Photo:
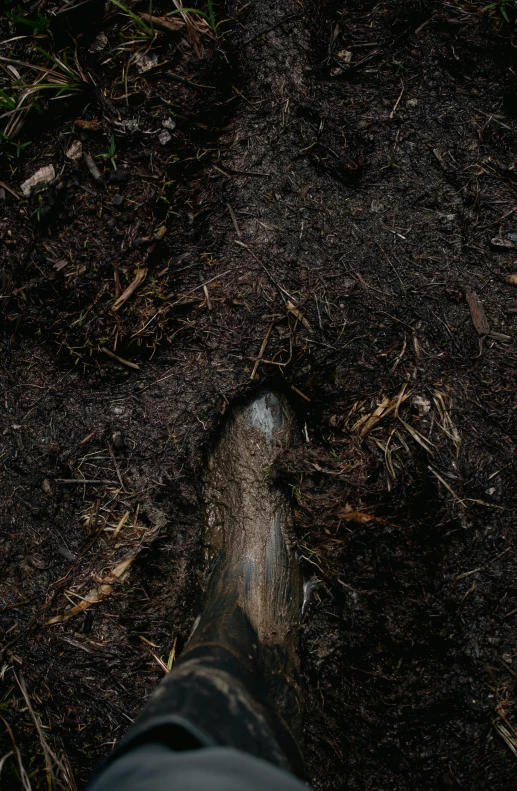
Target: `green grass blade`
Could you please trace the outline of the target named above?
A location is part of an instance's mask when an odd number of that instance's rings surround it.
[[[154,36],[154,33],[151,27],[150,27],[136,14],[130,9],[118,0],[109,0],[116,6],[127,14],[134,22],[147,36],[152,37]]]

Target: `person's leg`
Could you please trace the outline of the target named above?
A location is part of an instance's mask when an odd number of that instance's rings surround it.
[[[192,772],[191,780],[202,763],[204,772],[212,760],[219,773],[226,767],[233,779],[240,777],[246,765],[253,775],[264,762],[253,761],[250,755],[301,775],[302,760],[299,746],[302,701],[298,677],[297,633],[303,598],[302,578],[293,552],[289,550],[290,503],[283,493],[269,482],[269,470],[280,449],[292,442],[296,424],[290,408],[283,399],[266,392],[233,412],[211,457],[204,488],[207,513],[206,549],[211,570],[202,610],[187,646],[171,673],[158,686],[135,723],[94,780],[90,791],[125,788],[132,790],[140,787],[130,779],[136,765],[140,766],[139,777],[146,777],[141,761],[147,762],[156,789],[158,767]],[[280,782],[298,783],[294,779],[280,775]],[[274,769],[264,763],[266,774]]]
[[[146,744],[136,748],[108,766],[102,774],[88,787],[88,791],[307,791],[307,787],[293,775],[267,762],[235,749],[218,747],[177,753],[161,744]]]

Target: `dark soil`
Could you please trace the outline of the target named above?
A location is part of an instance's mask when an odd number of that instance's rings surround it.
[[[53,19],[50,36],[2,44],[1,55],[42,64],[46,58],[33,46],[76,54],[86,80],[71,98],[43,98],[1,153],[3,190],[0,208],[2,247],[1,465],[2,735],[2,788],[19,789],[22,764],[34,789],[48,788],[42,738],[62,763],[69,787],[83,788],[94,766],[123,734],[163,672],[173,648],[180,653],[197,612],[203,523],[201,484],[204,461],[229,403],[264,382],[287,393],[304,427],[304,449],[282,455],[273,474],[293,491],[300,554],[313,589],[301,637],[306,696],[305,751],[309,781],[320,789],[505,791],[514,787],[517,741],[515,620],[517,616],[515,447],[517,291],[504,277],[517,272],[515,28],[474,1],[255,2],[216,8],[220,34],[161,34],[149,48],[158,57],[155,67],[141,75],[128,60],[142,43],[117,52],[127,20],[100,2]],[[28,199],[20,197],[20,184],[47,163],[56,167],[55,183]],[[95,182],[84,161],[64,156],[74,139],[93,157],[107,154],[113,135],[116,172],[108,156],[96,160],[103,177]],[[146,277],[118,311],[115,300],[143,269]],[[3,39],[31,32],[5,19]],[[104,599],[86,608],[84,598],[103,584]],[[100,31],[108,38],[103,51],[90,51]],[[84,609],[56,624],[71,605]],[[96,121],[97,131],[75,124]]]

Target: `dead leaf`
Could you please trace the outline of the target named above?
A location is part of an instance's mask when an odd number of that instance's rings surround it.
[[[156,16],[151,16],[146,13],[140,13],[139,16],[145,23],[165,32],[176,32],[185,26],[185,21],[180,17],[171,18]]]
[[[314,332],[309,322],[298,308],[289,300],[287,303],[287,309],[312,333]]]
[[[487,335],[490,331],[490,327],[482,304],[476,292],[472,291],[466,291],[466,298],[470,311],[473,325],[478,335],[483,336]]]
[[[348,510],[346,508],[339,511],[338,515],[339,519],[347,522],[351,522],[359,524],[363,524],[375,521],[375,519],[372,515],[362,512],[352,510]]]
[[[102,129],[102,124],[98,119],[91,120],[77,119],[73,122],[77,127],[91,131],[98,131]]]

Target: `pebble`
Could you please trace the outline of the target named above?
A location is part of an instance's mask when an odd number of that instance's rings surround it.
[[[120,207],[123,203],[124,199],[123,196],[117,193],[113,196],[112,201],[113,205],[116,207]]]
[[[429,413],[431,409],[431,403],[429,399],[423,396],[419,395],[415,395],[412,400],[413,405],[418,411],[421,417]]]
[[[64,546],[60,546],[57,548],[57,552],[63,557],[67,560],[71,562],[75,560],[76,556],[75,554],[65,547]]]
[[[92,157],[88,154],[84,154],[84,159],[87,166],[91,174],[96,181],[102,180],[102,174]]]
[[[163,145],[166,145],[171,139],[171,134],[165,129],[163,129],[158,135],[159,142]]]
[[[346,277],[344,277],[342,281],[342,285],[344,289],[348,292],[350,292],[356,290],[358,285],[356,280],[352,278]]]
[[[162,126],[166,129],[173,131],[176,127],[176,123],[173,118],[168,117],[162,121]]]
[[[155,67],[158,63],[158,55],[155,53],[149,54],[140,52],[134,57],[133,61],[136,66],[137,70],[140,74],[144,73]]]
[[[115,449],[120,450],[124,449],[126,445],[125,440],[121,432],[117,431],[112,435],[112,439],[113,445]]]
[[[379,213],[383,211],[384,211],[384,205],[381,201],[374,199],[372,199],[370,207],[370,211],[373,213]]]
[[[127,120],[120,121],[119,126],[123,127],[124,131],[127,132],[134,132],[138,127],[138,121],[135,119],[127,119]]]
[[[91,53],[99,52],[103,50],[107,46],[108,42],[107,36],[103,33],[99,33],[94,40],[90,47],[88,51]]]
[[[52,488],[49,480],[48,479],[44,479],[42,483],[42,488],[45,494],[49,494],[49,496],[52,492]]]

